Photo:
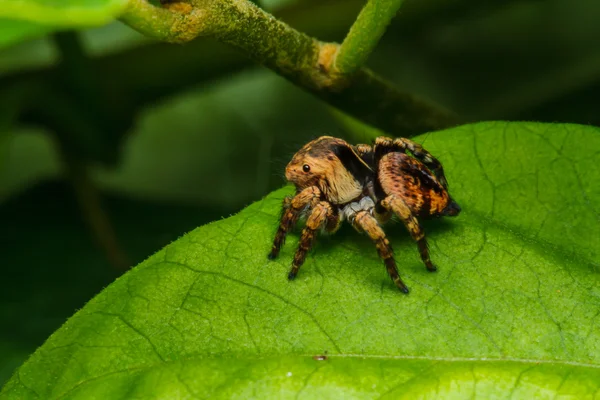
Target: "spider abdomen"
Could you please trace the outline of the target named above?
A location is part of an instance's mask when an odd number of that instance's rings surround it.
[[[435,175],[420,161],[404,153],[396,152],[391,152],[384,155],[379,162],[378,171],[378,181],[381,190],[385,196],[393,195],[401,198],[407,205],[412,213],[420,217],[446,215],[446,211],[453,202],[446,190]]]

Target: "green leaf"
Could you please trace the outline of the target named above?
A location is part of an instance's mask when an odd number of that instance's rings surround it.
[[[126,5],[128,0],[0,0],[0,49],[20,42],[47,34],[58,29],[91,27],[105,24],[117,18]]]
[[[81,215],[72,211],[74,206],[72,188],[68,183],[60,183],[55,181],[40,184],[3,202],[0,208],[0,236],[3,240],[0,287],[0,382],[0,389],[13,374],[17,367],[79,308],[122,273],[110,265],[105,255],[95,244],[92,237],[81,223]],[[150,253],[178,238],[182,232],[193,229],[197,224],[209,222],[223,215],[223,210],[206,207],[173,205],[163,202],[142,201],[112,194],[103,196],[103,206],[110,217],[120,244],[130,260],[136,263],[143,261]],[[69,257],[65,257],[64,243],[69,243]],[[25,134],[19,131],[14,140]]]
[[[0,18],[0,49],[22,41],[43,35],[49,32],[51,28],[27,21],[22,21]]]
[[[230,218],[203,226],[171,244],[110,285],[58,330],[17,372],[2,390],[1,398],[167,398],[220,396],[224,398],[321,397],[375,398],[453,397],[592,398],[600,389],[600,262],[600,129],[585,126],[495,122],[475,124],[422,136],[420,141],[444,163],[453,195],[464,210],[458,218],[432,221],[426,224],[433,259],[440,271],[434,275],[425,271],[415,246],[399,224],[386,226],[403,278],[413,291],[405,296],[394,287],[368,239],[347,229],[331,237],[321,238],[293,283],[285,279],[297,242],[297,234],[291,235],[278,261],[270,262],[266,258],[277,223],[281,199],[291,188],[281,189]],[[328,352],[326,361],[312,358]]]
[[[126,5],[128,0],[0,0],[0,18],[28,21],[52,26],[71,27],[96,26],[109,22],[119,15]],[[1,27],[0,31],[6,29]],[[7,21],[2,21],[3,25]]]

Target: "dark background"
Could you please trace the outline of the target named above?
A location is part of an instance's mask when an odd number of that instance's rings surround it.
[[[347,137],[343,127],[328,107],[273,73],[249,62],[243,54],[204,38],[185,45],[154,44],[118,22],[108,26],[80,33],[81,45],[87,55],[78,88],[84,82],[96,82],[101,88],[118,87],[103,99],[106,113],[95,117],[102,134],[64,133],[57,122],[49,124],[38,118],[38,110],[23,110],[18,124],[0,138],[0,385],[22,361],[71,315],[125,270],[109,263],[106,252],[96,244],[65,171],[65,161],[74,156],[81,165],[90,166],[87,178],[98,190],[118,242],[132,266],[199,225],[231,215],[284,183],[283,169],[293,152],[309,139],[324,133]],[[600,2],[596,0],[499,1],[457,0],[408,0],[367,64],[405,90],[433,99],[471,120],[529,120],[600,125]],[[0,93],[9,87],[19,92],[32,82],[50,82],[69,69],[69,62],[60,64],[74,35],[48,37],[0,50]],[[341,41],[363,2],[352,0],[267,1],[260,4],[300,30],[324,40]],[[64,116],[66,126],[90,108],[90,104],[75,102]],[[56,90],[39,99],[53,111]]]

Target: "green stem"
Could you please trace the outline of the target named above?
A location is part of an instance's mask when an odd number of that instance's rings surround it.
[[[0,175],[0,183],[4,179],[5,167],[9,154],[10,141],[13,136],[13,132],[11,130],[12,126],[18,115],[18,110],[21,102],[18,93],[16,96],[12,96],[8,95],[0,96]],[[3,188],[0,186],[0,201],[1,203],[5,194]]]
[[[98,245],[104,252],[110,264],[117,269],[126,269],[132,266],[118,243],[115,232],[111,223],[110,218],[104,209],[100,195],[89,175],[88,167],[85,162],[72,154],[59,143],[59,152],[65,168],[65,171],[73,188],[75,196],[83,218],[94,239]]]
[[[149,37],[170,42],[186,42],[191,40],[198,36],[208,34],[210,26],[210,20],[204,8],[192,7],[188,10],[172,9],[158,7],[151,4],[146,0],[129,0],[128,6],[120,18],[125,23],[129,25],[141,33]]]
[[[231,0],[229,1],[213,1],[211,12],[213,16],[213,23],[217,28],[214,36],[219,40],[241,50],[254,60],[303,87],[315,89],[323,86],[328,78],[319,67],[322,48],[324,44],[302,33],[295,30],[283,22],[274,18],[263,10],[246,0]]]
[[[60,78],[77,97],[79,101],[89,103],[96,108],[100,106],[103,102],[99,95],[100,90],[97,86],[92,64],[81,41],[79,34],[74,31],[56,32],[52,37],[60,56]]]
[[[292,28],[247,0],[190,0],[186,3],[172,3],[163,8],[152,6],[145,0],[130,0],[129,7],[121,19],[135,29],[165,41],[176,42],[190,40],[198,36],[212,36],[241,50],[250,57],[343,111],[363,121],[387,130],[391,134],[408,137],[428,131],[446,128],[458,124],[459,120],[454,114],[439,106],[399,90],[389,83],[366,69],[359,69],[353,74],[339,74],[334,66],[339,46],[333,43],[323,43]],[[361,13],[358,24],[351,31],[347,48],[352,49],[360,57],[366,57],[370,51],[357,51],[358,32],[363,25],[371,28],[369,43],[373,47],[402,1],[390,1],[371,2]]]
[[[314,91],[316,95],[338,109],[372,126],[376,127],[390,135],[409,138],[419,134],[457,125],[460,121],[456,115],[442,107],[433,105],[417,96],[399,90],[393,85],[368,69],[362,68],[352,77],[351,84],[335,91]]]
[[[350,75],[354,73],[364,66],[369,56],[385,32],[390,22],[397,12],[404,0],[369,0],[360,13],[340,47],[335,60],[334,69],[337,73],[345,75]]]
[[[76,143],[78,138],[83,137],[87,134],[92,138],[100,138],[103,132],[92,123],[76,111],[76,107],[71,107],[67,98],[63,105],[55,96],[54,103],[46,105],[47,111],[63,122],[63,128],[55,131],[60,156],[64,164],[67,177],[72,185],[78,205],[92,235],[105,253],[109,261],[113,266],[123,269],[128,267],[129,263],[117,240],[109,217],[105,211],[98,191],[88,173],[88,167],[85,161],[85,157],[78,153]],[[74,32],[62,32],[54,35],[55,42],[60,55],[61,61],[59,68],[61,81],[75,102],[86,104],[91,108],[100,111],[103,103],[107,102],[100,91],[88,58],[78,34]],[[74,136],[71,129],[74,125],[79,127]],[[75,122],[81,120],[80,124]]]

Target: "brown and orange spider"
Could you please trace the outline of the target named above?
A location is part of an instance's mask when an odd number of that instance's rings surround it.
[[[429,271],[437,271],[431,261],[424,232],[417,217],[457,216],[461,209],[448,193],[447,183],[441,163],[419,144],[404,138],[393,139],[382,137],[375,139],[373,146],[362,144],[353,147],[341,139],[328,136],[323,136],[308,143],[296,153],[285,169],[286,179],[296,186],[296,194],[285,198],[280,222],[269,257],[273,259],[277,257],[288,233],[303,215],[307,218],[288,276],[290,280],[294,279],[313,244],[317,231],[334,232],[340,227],[342,221],[347,220],[358,232],[365,232],[374,243],[395,285],[404,293],[408,293],[408,288],[399,276],[391,245],[381,226],[395,214],[404,224],[418,246],[421,258]]]

